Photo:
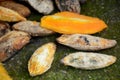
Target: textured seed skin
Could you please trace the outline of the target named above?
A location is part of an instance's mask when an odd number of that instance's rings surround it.
[[[23,21],[18,23],[17,23],[12,26],[13,29],[19,31],[23,31],[28,33],[32,36],[45,36],[50,35],[56,33],[52,31],[41,27],[39,22],[33,21]]]
[[[116,62],[116,57],[109,55],[97,53],[89,52],[75,52],[77,53],[72,53],[64,57],[61,61],[63,63],[68,66],[72,66],[73,67],[82,69],[89,70],[95,69],[104,68],[111,65]]]
[[[4,62],[5,61],[11,57],[15,54],[15,52],[19,50],[23,47],[28,43],[29,43],[30,39],[30,36],[26,33],[18,31],[12,31],[6,34],[0,38],[0,62]]]
[[[27,18],[25,18],[15,11],[4,7],[0,6],[0,21],[14,22],[23,21],[27,20],[25,19]]]
[[[10,27],[8,23],[4,22],[0,22],[0,37],[6,34],[6,33],[10,32]]]
[[[13,1],[2,1],[4,2],[0,2],[0,6],[2,6],[13,10],[17,12],[21,15],[25,17],[29,16],[31,12],[32,11],[28,10],[30,9],[25,6],[21,4],[17,3]]]
[[[55,44],[50,42],[50,43],[45,44],[36,50],[33,54],[28,62],[28,70],[31,76],[35,76],[40,75],[44,73],[48,70],[49,70],[54,59],[54,55],[56,50],[56,45]]]
[[[53,2],[53,0],[27,0],[28,3],[36,10],[40,13],[46,14],[50,14],[54,9]]]
[[[91,51],[95,51],[105,49],[110,48],[116,45],[117,44],[116,40],[112,40],[99,37],[91,36],[91,35],[77,34],[73,34],[71,35],[63,35],[58,38],[57,39],[58,43],[71,47],[78,50]]]
[[[69,11],[73,12],[80,13],[80,9],[81,9],[80,5],[79,0],[55,0],[56,3],[60,11]]]

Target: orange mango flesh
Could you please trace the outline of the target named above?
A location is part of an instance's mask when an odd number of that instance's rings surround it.
[[[78,13],[66,12],[61,12],[59,13],[55,13],[57,14],[42,17],[41,22],[41,26],[48,29],[52,30],[59,33],[68,34],[93,34],[101,31],[107,27],[108,26],[104,23],[105,22],[97,18],[91,17],[86,16],[77,14]]]

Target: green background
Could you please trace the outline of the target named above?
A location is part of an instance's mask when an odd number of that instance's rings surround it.
[[[117,57],[117,59],[116,63],[110,66],[103,69],[93,70],[83,70],[65,66],[64,65],[60,63],[61,58],[62,58],[66,55],[72,52],[77,52],[77,50],[61,45],[56,42],[56,38],[60,36],[60,34],[56,34],[44,37],[36,37],[32,38],[29,44],[28,44],[19,51],[17,52],[15,56],[6,62],[4,63],[6,68],[13,80],[120,80],[120,0],[88,0],[86,4],[81,5],[82,9],[81,10],[81,14],[97,17],[105,21],[108,26],[108,28],[101,32],[94,35],[110,39],[114,39],[118,42],[116,46],[110,49],[103,50],[101,51],[96,51],[98,52],[110,55],[113,55]],[[55,58],[51,67],[47,72],[41,75],[33,77],[30,76],[27,67],[28,61],[36,49],[47,42],[52,42],[56,43],[57,47],[57,50],[55,54]],[[28,19],[31,20],[35,20],[40,21],[40,19],[43,15],[36,12],[35,10],[31,9],[32,13]],[[53,13],[58,11],[56,8]],[[29,7],[31,8],[30,5]]]

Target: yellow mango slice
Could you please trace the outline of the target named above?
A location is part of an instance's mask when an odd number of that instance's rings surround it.
[[[12,78],[10,77],[2,64],[1,62],[0,65],[0,80],[12,80]]]
[[[99,18],[91,17],[83,15],[80,15],[76,13],[68,12],[59,12],[61,13],[57,13],[53,15],[45,16],[41,18],[41,26],[48,29],[52,30],[59,33],[68,34],[93,34],[101,31],[107,27],[107,26],[104,21],[100,20]]]

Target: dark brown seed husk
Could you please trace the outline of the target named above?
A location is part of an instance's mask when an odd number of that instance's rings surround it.
[[[4,35],[10,31],[10,27],[8,23],[4,22],[0,22],[0,37]]]
[[[83,4],[88,0],[79,0],[80,3]]]
[[[80,5],[79,0],[55,0],[56,3],[60,11],[69,11],[73,12],[80,13],[80,9],[81,9]]]

